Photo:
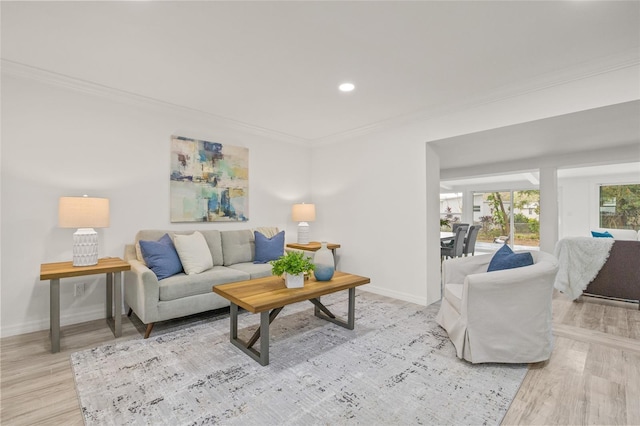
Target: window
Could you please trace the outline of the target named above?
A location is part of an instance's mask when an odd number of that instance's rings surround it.
[[[619,185],[601,185],[599,193],[599,223],[601,228],[640,230],[640,184],[621,184]]]
[[[452,223],[461,222],[462,208],[462,193],[440,193],[440,220],[441,230],[450,231]]]
[[[512,245],[525,246],[529,249],[534,249],[539,246],[539,231],[540,191],[536,190],[513,190],[501,192],[474,192],[474,204],[480,204],[478,211],[474,206],[474,224],[481,224],[482,228],[477,237],[479,242],[495,243],[502,244],[507,240]]]

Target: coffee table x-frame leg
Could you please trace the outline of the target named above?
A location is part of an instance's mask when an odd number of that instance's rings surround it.
[[[238,338],[238,307],[235,303],[231,302],[230,307],[230,342],[263,366],[269,365],[269,326],[284,307],[275,308],[271,312],[267,311],[260,312],[260,325],[251,338],[246,343]],[[349,288],[348,291],[349,296],[347,321],[346,322],[338,318],[333,314],[321,303],[319,298],[308,299],[314,306],[314,315],[348,329],[353,330],[355,321],[355,288]],[[252,347],[260,338],[260,352]]]

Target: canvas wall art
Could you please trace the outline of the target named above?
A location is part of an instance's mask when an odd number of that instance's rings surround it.
[[[187,138],[179,136],[172,136],[171,149],[170,212],[171,222],[205,222],[228,221],[248,221],[248,148]]]

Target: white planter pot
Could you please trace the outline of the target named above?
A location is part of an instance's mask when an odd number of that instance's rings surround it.
[[[288,273],[285,273],[285,283],[287,288],[299,288],[303,287],[304,283],[304,274],[292,275]]]

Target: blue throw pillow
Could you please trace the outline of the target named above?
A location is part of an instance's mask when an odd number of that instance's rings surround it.
[[[157,241],[139,241],[141,251],[144,259],[147,265],[155,274],[159,280],[172,276],[183,271],[182,265],[174,245],[169,235],[166,234]]]
[[[514,253],[509,246],[506,244],[496,252],[490,262],[487,272],[516,268],[533,265],[534,264],[532,256],[530,252],[522,253]]]
[[[592,236],[596,238],[614,238],[612,234],[611,234],[607,231],[603,232],[591,231]]]
[[[284,255],[284,250],[285,232],[283,231],[268,239],[264,234],[254,230],[255,244],[255,256],[254,263],[259,264],[267,263],[270,261],[275,260]]]

